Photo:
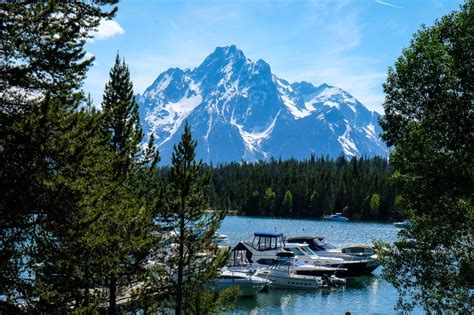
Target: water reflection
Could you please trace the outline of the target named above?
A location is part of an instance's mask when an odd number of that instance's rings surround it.
[[[239,299],[234,310],[230,314],[255,314],[270,313],[274,314],[281,313],[291,313],[306,314],[312,312],[320,313],[324,310],[328,311],[332,310],[337,312],[345,309],[354,311],[353,305],[354,301],[362,303],[365,296],[369,295],[369,301],[368,309],[377,308],[377,304],[381,302],[377,297],[381,279],[375,275],[361,277],[348,279],[347,284],[336,288],[327,288],[316,290],[306,290],[268,289],[267,292],[261,292],[256,297]],[[348,299],[352,299],[351,303]]]

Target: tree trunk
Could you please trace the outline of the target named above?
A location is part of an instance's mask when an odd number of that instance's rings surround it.
[[[111,315],[116,315],[116,279],[113,275],[111,279],[110,278],[109,297],[109,305],[108,314]]]
[[[180,225],[179,223],[180,233],[180,237],[179,235],[180,240],[179,249],[178,272],[178,277],[177,288],[176,299],[175,314],[177,315],[181,315],[182,311],[182,301],[183,297],[182,290],[183,275],[184,267],[184,226],[185,224],[184,219],[184,215],[182,215],[180,219]]]

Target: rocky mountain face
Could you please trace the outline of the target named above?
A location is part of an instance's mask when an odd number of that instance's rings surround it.
[[[196,156],[206,162],[219,163],[234,161],[256,161],[272,157],[285,159],[290,157],[301,159],[309,158],[311,154],[336,157],[342,154],[349,156],[387,156],[387,147],[378,136],[381,131],[378,121],[379,114],[369,110],[346,91],[326,84],[315,86],[307,82],[290,83],[272,74],[270,66],[263,60],[253,62],[234,46],[217,48],[202,64],[193,70],[174,68],[169,69],[161,74],[142,95],[137,95],[143,127],[147,135],[154,134],[164,165],[169,163],[174,144],[179,141],[186,119],[189,123],[194,137],[197,141]]]

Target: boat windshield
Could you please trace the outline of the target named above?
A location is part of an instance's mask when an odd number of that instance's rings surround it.
[[[296,255],[303,256],[307,254],[304,252],[299,248],[295,247],[290,247],[292,248],[285,248],[285,250],[293,252]]]
[[[307,255],[308,255],[312,256],[317,255],[312,249],[307,246],[303,247],[301,247],[301,250]]]
[[[323,250],[336,249],[336,247],[332,245],[331,244],[326,242],[324,239],[320,239],[316,238],[313,243],[317,250]]]
[[[281,260],[276,260],[274,264],[271,266],[270,267],[274,269],[289,269],[295,265],[295,264],[294,260],[291,260],[283,259]]]

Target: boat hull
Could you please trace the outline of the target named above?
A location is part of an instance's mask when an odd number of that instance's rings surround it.
[[[304,276],[296,274],[291,276],[275,274],[267,271],[261,271],[258,275],[267,279],[271,281],[270,287],[272,288],[299,289],[312,290],[320,288],[320,280],[315,277]]]
[[[224,290],[233,286],[237,286],[240,291],[240,296],[246,297],[251,296],[257,296],[255,295],[269,284],[268,282],[256,282],[248,280],[242,279],[227,279],[223,280],[219,279],[214,281],[213,281],[212,285],[214,292],[218,292]]]
[[[342,278],[351,277],[355,277],[369,274],[378,266],[368,266],[368,263],[365,261],[361,262],[349,262],[338,264],[325,265],[325,267],[328,267],[336,269],[333,271],[326,272],[323,270],[313,269],[300,269],[296,268],[296,273],[301,275],[322,276],[322,274],[330,275],[334,275],[338,277],[344,277]]]
[[[347,261],[341,265],[335,264],[331,266],[340,266],[341,268],[348,269],[347,273],[351,274],[350,276],[364,275],[368,275],[372,273],[376,269],[377,269],[380,264],[378,260],[369,258],[368,259],[364,259],[356,257],[352,257],[348,255],[342,253],[338,255],[330,254],[321,254],[321,257],[328,257],[341,258]]]

